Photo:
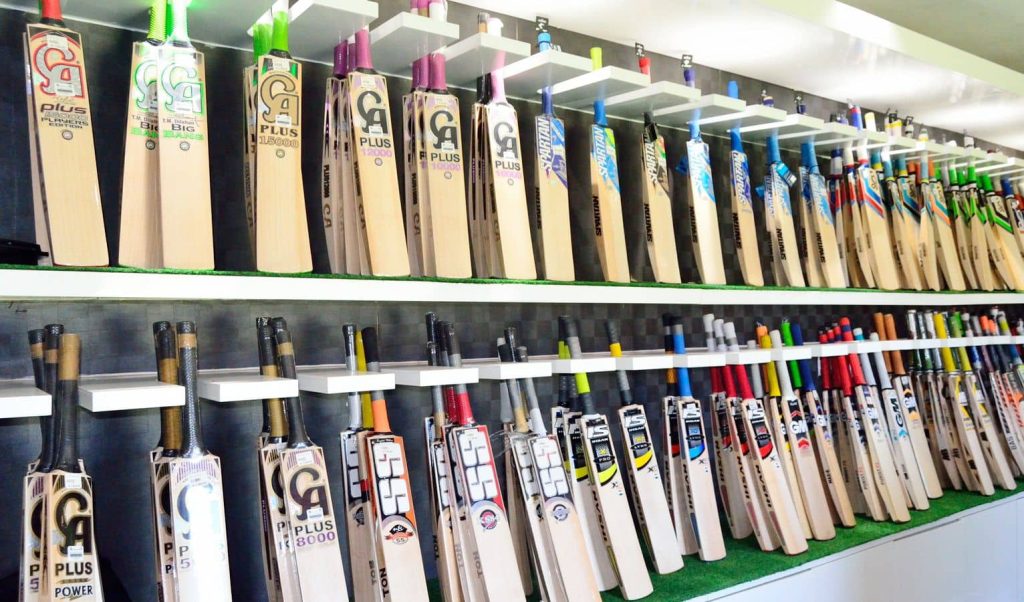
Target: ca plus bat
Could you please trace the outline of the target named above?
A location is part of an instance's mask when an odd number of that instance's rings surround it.
[[[934,499],[942,496],[942,491],[929,447],[921,413],[911,377],[907,373],[903,363],[902,351],[893,351],[890,355],[892,366],[892,386],[896,393],[897,405],[907,432],[916,462],[927,496]],[[874,317],[876,329],[881,340],[897,340],[894,315],[876,313]]]
[[[29,464],[27,473],[23,480],[22,499],[21,541],[19,573],[19,600],[23,602],[40,602],[45,599],[46,594],[43,520],[45,516],[44,498],[45,482],[42,466],[51,462],[45,459],[51,452],[51,416],[44,416],[40,418],[41,439],[42,443],[39,457]],[[28,334],[35,387],[52,395],[47,374],[44,346],[46,335],[46,329],[32,329]],[[52,365],[56,369],[56,356]]]
[[[676,429],[679,428],[683,471],[687,488],[686,503],[691,525],[698,545],[701,559],[707,561],[720,560],[726,553],[716,503],[714,499],[714,489],[700,401],[693,397],[690,385],[688,368],[677,368],[679,392]],[[681,318],[674,318],[672,322],[673,353],[678,356],[686,353],[684,333]]]
[[[59,0],[40,1],[40,21],[27,26],[24,38],[30,131],[32,129],[31,152],[34,162],[34,200],[37,239],[41,247],[50,252],[53,265],[102,266],[109,262],[101,205],[82,41],[79,34],[67,28],[63,20]]]
[[[701,281],[706,284],[726,284],[719,231],[717,205],[713,183],[708,145],[701,138],[699,112],[689,124],[690,139],[687,143],[687,168],[689,184],[689,206],[690,228],[694,255]],[[695,74],[691,55],[683,55],[682,62],[685,84],[690,87],[695,87]]]
[[[213,269],[214,265],[208,129],[207,96],[204,55],[194,47],[188,37],[187,22],[188,0],[174,0],[170,3],[172,28],[158,52],[158,95],[160,190],[160,214],[163,267],[185,269]],[[181,232],[188,232],[190,236],[182,236]]]
[[[121,197],[121,219],[119,233],[118,260],[121,265],[152,269],[162,267],[162,247],[160,227],[157,80],[157,53],[165,37],[166,5],[165,0],[154,0],[150,9],[150,26],[145,41],[133,43],[131,78],[129,91]]]
[[[271,598],[285,602],[302,599],[295,560],[294,535],[290,526],[281,461],[281,454],[287,446],[288,432],[282,400],[274,398],[265,400],[267,411],[268,429],[265,437],[261,436],[261,444],[258,450],[261,503],[264,528],[267,537],[266,570],[268,594]],[[270,317],[259,317],[257,321],[257,337],[260,372],[264,377],[278,377],[279,373],[275,349],[274,334]]]
[[[780,358],[776,360],[776,370],[782,393],[780,410],[782,414],[791,451],[798,485],[814,539],[819,540],[831,539],[835,537],[835,530],[832,522],[825,491],[820,475],[815,453],[800,400],[794,390],[786,362]],[[773,349],[782,349],[782,337],[780,331],[774,330],[769,334]]]
[[[646,569],[637,534],[633,526],[625,489],[606,418],[597,412],[586,373],[576,373],[574,377],[584,412],[579,419],[586,461],[602,526],[602,533],[618,579],[620,591],[625,599],[631,600],[645,597],[653,591],[653,586]],[[571,359],[582,357],[575,321],[566,317],[559,317],[560,321],[565,323],[566,342]]]
[[[365,450],[368,486],[374,514],[373,525],[376,550],[379,595],[386,601],[426,601],[428,597],[419,543],[421,535],[416,522],[403,438],[391,432],[386,402],[382,391],[372,391],[371,396],[371,409],[373,417],[373,434],[360,435],[363,439],[361,447]],[[371,327],[362,329],[362,337],[368,371],[379,371],[379,349],[376,329]]]
[[[812,374],[810,360],[800,359],[795,362],[804,399],[804,406],[810,419],[810,429],[813,434],[813,442],[825,487],[827,488],[832,511],[838,523],[845,527],[854,527],[856,522],[847,490],[843,481],[834,438],[829,427],[826,407],[821,400]],[[782,341],[788,346],[803,346],[802,331],[799,324],[786,321],[782,324]],[[789,367],[793,372],[793,361]]]
[[[752,286],[763,286],[764,281],[757,241],[756,225],[751,190],[748,158],[744,150],[741,134],[738,129],[730,129],[731,148],[730,153],[730,174],[733,233],[738,254],[740,269],[745,283]],[[739,94],[738,85],[730,80],[728,89],[729,97],[738,98]]]
[[[989,401],[975,369],[980,369],[980,358],[973,346],[968,348],[957,346],[955,359],[963,376],[963,385],[971,415],[975,421],[978,437],[986,463],[989,467],[992,479],[1004,489],[1011,490],[1016,489],[1016,483],[1001,443],[999,433],[988,410]],[[960,312],[953,312],[949,317],[949,334],[954,338],[964,337],[965,331]]]
[[[262,19],[252,26],[253,50],[253,63],[243,69],[243,88],[244,102],[243,107],[244,127],[243,195],[252,261],[256,260],[256,183],[255,178],[256,166],[258,99],[259,66],[261,58],[270,50],[272,34],[272,23]],[[325,157],[327,145],[333,144],[332,134],[326,126],[334,121],[329,116],[331,110],[333,87],[328,83],[328,97],[325,107],[325,129],[324,133]],[[334,228],[333,215],[326,206],[324,217],[328,233]],[[325,191],[330,185],[331,166],[325,163],[323,174]],[[329,255],[334,259],[333,238],[328,234],[327,240]],[[330,193],[324,193],[326,202]]]
[[[622,211],[622,203],[614,132],[608,126],[603,99],[594,102],[594,119],[590,134],[591,143],[590,168],[594,231],[604,280],[615,282],[630,282],[630,276]],[[602,55],[601,48],[591,48],[591,57],[594,70],[602,68]]]
[[[655,567],[658,573],[665,574],[677,571],[684,566],[662,480],[646,415],[643,406],[634,402],[627,373],[620,369],[616,375],[622,407],[618,411],[626,454],[628,473],[641,528]],[[604,323],[612,357],[622,357],[617,324],[611,319]],[[706,450],[703,459],[707,467],[707,455]]]
[[[426,172],[426,149],[424,145],[425,125],[424,118],[424,99],[429,81],[430,65],[428,56],[421,56],[412,63],[412,89],[402,97],[404,160],[404,182],[406,239],[412,276],[430,275],[433,259],[429,237],[432,233],[430,219],[429,189],[425,186]],[[421,14],[428,5],[427,0],[412,0],[410,13]]]
[[[159,598],[172,601],[178,600],[175,564],[175,552],[171,503],[169,484],[169,461],[179,454],[182,446],[181,407],[161,407],[161,434],[159,443],[150,453],[150,475],[152,491],[152,504],[155,539],[156,581]],[[155,322],[153,327],[158,379],[162,382],[174,385],[178,383],[177,349],[174,330],[170,322]]]
[[[196,377],[198,361],[197,331],[194,323],[186,321],[176,324],[178,365],[178,381],[185,389],[185,404],[183,410],[183,439],[181,452],[169,462],[169,482],[175,550],[175,567],[180,600],[231,600],[231,588],[225,527],[222,475],[219,458],[208,451],[203,442]]]
[[[367,250],[368,266],[371,274],[398,276],[411,274],[408,253],[395,253],[395,240],[404,240],[404,229],[396,163],[396,153],[385,78],[373,69],[368,29],[364,28],[356,32],[354,48],[354,68],[348,72],[348,101],[346,109],[351,126],[353,164],[355,172],[355,196],[359,218],[359,225]]]
[[[536,152],[536,221],[543,278],[551,280],[575,280],[575,274],[570,227],[565,125],[554,113],[550,88],[543,88],[541,92],[542,112],[535,118]],[[551,49],[551,35],[545,27],[538,30],[538,45],[541,52]]]
[[[809,234],[808,247],[808,256],[814,260],[821,269],[822,285],[832,288],[844,288],[846,284],[846,277],[834,218],[829,199],[829,193],[825,178],[820,173],[813,142],[806,142],[801,145],[801,173],[803,206],[806,207],[807,218],[804,226]]]

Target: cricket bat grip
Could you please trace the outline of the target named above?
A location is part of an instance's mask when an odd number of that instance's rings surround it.
[[[58,372],[60,407],[60,424],[57,445],[57,455],[54,470],[75,473],[79,472],[77,439],[78,385],[80,370],[81,343],[78,334],[62,334],[60,340],[60,348]]]
[[[722,368],[722,379],[724,382],[724,387],[727,398],[732,399],[736,397],[736,388],[732,373],[732,366],[727,365]]]
[[[808,391],[814,391],[816,388],[812,374],[810,360],[802,359],[797,361],[803,386]],[[796,347],[802,347],[804,343],[802,335],[802,330],[799,324],[792,321],[789,325],[789,331],[792,338],[792,345]],[[826,362],[823,361],[823,374],[825,370],[824,366]]]
[[[194,322],[188,321],[183,321],[176,324],[178,353],[178,382],[185,390],[184,416],[183,421],[185,429],[182,453],[182,457],[200,457],[206,453],[201,434],[202,430],[198,407],[197,376],[198,355],[197,336],[197,330]]]
[[[34,384],[37,388],[42,390],[44,387],[44,358],[43,345],[46,332],[42,329],[33,329],[28,332],[28,336],[32,361]]]
[[[894,374],[900,376],[906,374],[902,352],[897,350],[890,353],[890,357]],[[894,315],[890,314],[885,314],[884,318],[885,336],[886,340],[897,340]]]
[[[741,399],[751,399],[754,397],[744,365],[737,365],[732,367],[735,372],[739,387],[739,391]]]
[[[463,384],[455,386],[449,395],[453,395],[452,404],[455,414],[454,420],[457,424],[464,425],[474,424],[475,420],[472,411],[468,389]],[[455,326],[447,321],[444,325],[444,340],[450,365],[459,368],[462,364],[459,342],[455,332]]]
[[[61,0],[40,0],[39,4],[41,17],[44,22],[59,22],[63,20],[61,6]]]
[[[277,346],[277,354],[281,378],[296,379],[296,364],[293,344],[284,318],[274,318],[272,322]],[[301,447],[313,445],[306,431],[301,406],[298,396],[284,400],[286,407],[286,415],[288,422],[288,438],[290,447]],[[369,364],[369,353],[367,353],[367,361]]]

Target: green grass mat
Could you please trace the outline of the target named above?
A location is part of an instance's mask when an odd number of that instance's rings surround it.
[[[717,290],[807,291],[868,293],[890,292],[961,295],[969,294],[986,295],[988,291],[882,291],[875,289],[847,288],[837,289],[802,287],[780,287],[768,286],[758,287],[743,285],[708,285],[696,283],[675,284],[651,282],[640,282],[622,283],[599,281],[579,281],[563,282],[559,281],[471,278],[404,277],[362,276],[311,273],[295,274],[286,274],[263,272],[165,269],[153,270],[123,267],[102,267],[94,268],[16,265],[12,264],[0,264],[0,270],[57,271],[112,273],[161,274],[216,276],[232,276],[337,280],[363,280],[487,284],[526,284],[542,286],[558,285],[567,286],[585,286]]]
[[[1020,493],[1019,489],[1014,491],[997,490],[996,495],[985,497],[972,492],[947,490],[942,498],[932,500],[928,511],[911,511],[911,521],[905,524],[877,523],[859,515],[856,527],[848,529],[837,527],[837,538],[825,542],[809,541],[809,551],[797,556],[787,556],[780,551],[768,553],[761,551],[752,536],[739,542],[726,536],[727,557],[711,564],[703,562],[695,555],[686,557],[684,568],[670,575],[651,574],[655,590],[644,602],[678,602],[719,591],[790,569],[884,537],[934,522],[963,511],[1007,498]],[[431,600],[442,600],[437,580],[429,582]],[[616,589],[603,594],[603,600],[618,601],[625,600]]]

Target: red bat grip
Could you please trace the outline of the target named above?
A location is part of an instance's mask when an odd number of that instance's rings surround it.
[[[58,21],[62,20],[61,0],[40,0],[39,6],[42,19]]]
[[[847,396],[852,395],[852,388],[849,371],[847,365],[847,356],[841,356],[835,359],[837,363],[836,367],[838,374],[839,382],[843,392]],[[862,374],[861,377],[863,379]]]
[[[744,399],[751,399],[754,397],[751,388],[746,371],[744,366],[740,365],[735,367],[736,378],[738,380],[740,396]]]
[[[723,387],[723,376],[720,369],[716,368],[711,368],[712,392],[719,392],[725,390]]]
[[[736,389],[732,374],[732,366],[726,366],[721,369],[721,374],[720,378],[724,383],[724,388],[727,398],[731,399],[736,397]]]

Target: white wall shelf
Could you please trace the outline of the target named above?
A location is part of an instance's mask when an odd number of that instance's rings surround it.
[[[506,64],[530,56],[530,47],[528,43],[484,32],[479,32],[444,48],[444,53],[446,60],[446,74],[449,85],[464,87],[473,85],[477,78],[494,71]]]
[[[746,105],[742,111],[735,113],[728,113],[718,116],[702,114],[697,120],[700,124],[701,130],[719,135],[726,135],[729,130],[738,128],[741,134],[746,134],[748,128],[765,128],[772,125],[782,123],[787,116],[786,112],[778,108],[757,104]]]
[[[552,86],[551,91],[555,105],[572,108],[582,108],[589,107],[597,100],[602,100],[619,95],[643,89],[650,85],[650,77],[641,73],[614,66],[607,66],[590,72],[558,83]]]
[[[329,367],[297,367],[298,390],[323,394],[342,394],[346,393],[391,390],[396,386],[394,374],[379,372],[364,372],[352,371],[343,366]]]
[[[459,28],[457,24],[441,21],[408,12],[401,12],[369,32],[373,51],[373,60],[375,69],[385,73],[403,76],[410,75],[412,62],[458,39],[459,35]]]
[[[31,383],[27,381],[0,381],[0,419],[20,418],[50,415],[52,403],[50,394],[38,389]]]
[[[298,380],[263,376],[253,369],[243,370],[222,370],[200,371],[198,378],[198,393],[201,398],[223,403],[277,398],[282,399],[297,397],[299,393]]]
[[[462,384],[473,384],[479,382],[479,372],[476,368],[463,366],[458,368],[452,367],[429,366],[425,364],[386,364],[382,366],[382,373],[393,374],[396,385],[402,386],[425,387],[442,386]]]
[[[719,94],[707,94],[694,101],[654,111],[654,118],[657,123],[680,128],[686,128],[692,120],[697,119],[704,120],[742,113],[747,105],[744,101]]]
[[[551,361],[553,374],[567,374],[588,373],[611,372],[617,370],[616,358],[610,357],[606,352],[602,354],[591,354],[585,353],[583,358],[563,359],[552,359]]]
[[[803,346],[798,347],[793,347],[771,348],[771,357],[773,361],[805,360],[813,357],[812,351],[809,347]]]
[[[860,289],[826,290],[732,287],[706,287],[698,285],[667,286],[636,283],[631,285],[518,283],[490,280],[455,282],[409,279],[384,279],[337,277],[293,277],[274,275],[148,273],[96,270],[0,269],[0,299],[16,301],[37,300],[196,300],[368,301],[386,302],[519,303],[568,303],[692,305],[873,306],[930,306],[943,308],[1019,304],[1024,302],[1024,295],[1012,292],[892,292]]]
[[[155,374],[126,374],[124,375],[108,375],[86,376],[80,380],[80,406],[92,412],[100,412],[147,409],[184,405],[185,391],[182,386],[164,383],[157,380]]]
[[[614,96],[606,99],[606,112],[610,116],[634,119],[641,119],[645,112],[650,112],[695,101],[701,97],[700,89],[689,87],[680,83],[662,80],[642,88]]]
[[[732,365],[739,365],[762,364],[767,363],[772,360],[772,349],[741,349],[737,351],[727,351],[725,355],[727,364]]]
[[[529,378],[543,378],[552,376],[551,362],[546,361],[538,361],[533,358],[528,362],[501,362],[497,358],[485,360],[468,360],[464,362],[464,367],[477,369],[479,380],[509,380]]]
[[[614,358],[617,370],[633,371],[662,370],[672,368],[674,356],[658,350],[646,350],[644,351],[636,351],[624,352],[621,357]]]
[[[507,65],[501,70],[505,80],[506,93],[511,96],[527,99],[536,99],[541,89],[590,72],[593,66],[590,59],[556,50],[546,50]]]
[[[725,366],[727,362],[727,352],[711,351],[698,349],[694,350],[689,350],[684,354],[673,355],[673,366],[681,368],[704,368]]]
[[[307,0],[303,2],[293,2],[289,10],[291,23],[289,30],[289,50],[295,58],[334,64],[334,48],[337,43],[378,18],[378,6],[376,2],[365,0]],[[261,18],[270,19],[269,9]]]

